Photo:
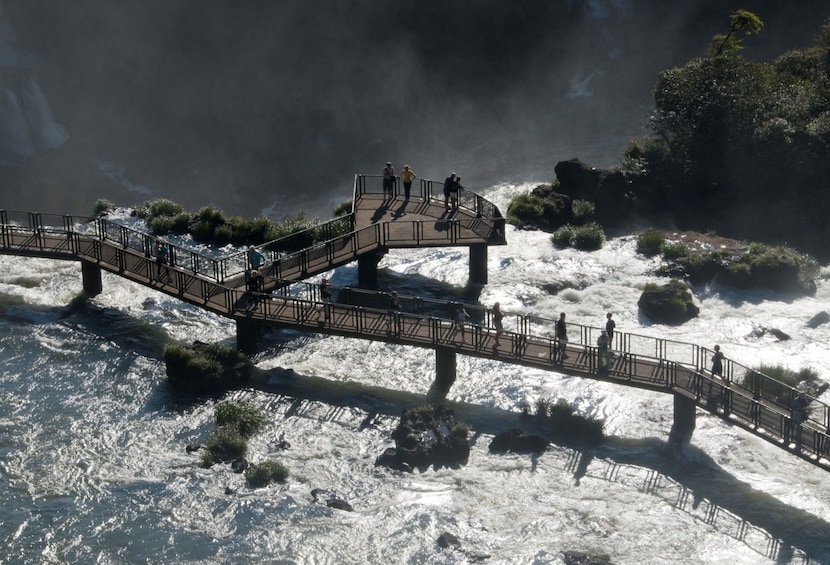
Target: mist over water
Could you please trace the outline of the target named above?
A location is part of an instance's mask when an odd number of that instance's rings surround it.
[[[644,134],[657,73],[703,53],[711,37],[728,26],[728,15],[743,3],[706,0],[670,4],[659,0],[528,0],[517,3],[487,0],[471,3],[372,0],[356,3],[155,0],[118,5],[102,0],[57,3],[49,0],[4,0],[2,15],[14,36],[4,43],[16,62],[1,72],[10,84],[21,74],[35,76],[59,124],[70,136],[59,150],[36,153],[19,169],[5,170],[2,208],[85,214],[100,196],[126,206],[157,196],[169,197],[193,210],[213,202],[228,213],[252,216],[269,207],[280,217],[303,211],[323,217],[349,196],[354,172],[378,173],[388,158],[399,168],[409,162],[421,178],[441,179],[454,169],[475,189],[504,181],[551,181],[556,162],[576,157],[601,168],[616,164],[628,139]],[[770,58],[787,48],[807,45],[830,8],[823,2],[801,2],[798,11],[768,0],[749,5],[768,25],[762,34],[747,41],[747,57]]]

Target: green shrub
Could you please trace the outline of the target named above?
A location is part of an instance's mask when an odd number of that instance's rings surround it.
[[[459,423],[453,426],[451,433],[454,436],[462,438],[466,438],[469,437],[470,430],[468,426],[462,423]]]
[[[526,223],[522,218],[541,218],[543,215],[543,199],[530,192],[526,192],[518,195],[512,199],[508,206],[506,218],[508,223],[515,225],[520,228],[524,227]]]
[[[665,243],[662,247],[662,251],[664,259],[675,259],[689,256],[689,248],[684,242],[675,242],[673,243]]]
[[[604,242],[605,238],[602,228],[596,222],[584,225],[574,227],[572,245],[577,249],[584,251],[593,251],[601,248]]]
[[[217,428],[211,435],[206,444],[202,457],[203,463],[208,467],[215,463],[226,462],[230,462],[240,457],[244,457],[247,452],[247,444],[245,439],[235,427],[225,426]]]
[[[595,203],[585,200],[574,200],[572,204],[573,218],[573,223],[576,225],[584,225],[593,223],[595,219]]]
[[[168,344],[164,349],[164,359],[169,384],[176,390],[197,394],[218,392],[243,384],[248,377],[248,364],[245,355],[230,347],[218,344],[204,345],[197,347],[188,347],[178,344]]]
[[[210,222],[198,220],[190,224],[190,234],[194,241],[201,243],[208,243],[212,241],[215,226]]]
[[[253,488],[257,488],[264,487],[273,482],[283,483],[287,480],[289,473],[286,467],[277,461],[267,460],[259,464],[251,466],[245,471],[245,478],[249,486]]]
[[[574,239],[574,235],[575,235],[573,227],[568,224],[557,229],[552,235],[551,240],[554,245],[559,248],[563,248],[570,247]]]
[[[661,231],[651,228],[650,228],[638,236],[637,243],[637,252],[649,257],[655,256],[660,253],[665,241],[665,236]]]
[[[350,199],[343,202],[334,208],[333,213],[333,218],[338,218],[342,216],[348,215],[352,213],[353,201]]]
[[[156,198],[144,202],[136,211],[137,217],[147,220],[154,217],[161,216],[176,216],[184,212],[184,208],[180,205],[169,199],[165,198]]]
[[[223,246],[231,243],[234,237],[234,232],[232,227],[228,224],[224,224],[215,228],[213,236],[213,243],[220,246]]]
[[[249,438],[258,433],[265,427],[265,419],[261,412],[255,407],[249,403],[245,402],[237,402],[224,401],[217,405],[215,411],[215,419],[217,427],[224,427],[236,429],[243,438]]]
[[[781,365],[766,365],[762,364],[755,369],[748,371],[741,382],[742,386],[752,391],[760,390],[763,397],[775,400],[788,407],[791,401],[792,389],[806,381],[806,393],[811,394],[816,394],[816,385],[819,375],[814,368],[803,368],[798,371],[788,369]]]
[[[555,403],[545,397],[537,400],[534,406],[535,413],[531,414],[530,408],[526,406],[522,407],[522,414],[531,416],[535,421],[548,428],[555,435],[593,444],[600,444],[604,438],[604,421],[590,419],[575,413],[575,409],[561,399]]]
[[[98,199],[93,207],[93,215],[96,216],[100,215],[101,213],[114,210],[115,206],[112,202],[106,199]]]

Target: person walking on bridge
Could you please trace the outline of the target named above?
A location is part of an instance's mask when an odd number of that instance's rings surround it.
[[[400,336],[402,329],[402,308],[400,300],[396,291],[392,291],[390,297],[389,314],[390,318],[387,324],[390,332],[394,332],[395,336]]]
[[[566,353],[566,347],[568,342],[566,320],[566,314],[562,312],[555,325],[555,335],[557,342],[557,348],[559,356],[557,361],[561,362],[568,357]]]
[[[459,303],[455,312],[454,318],[455,328],[456,333],[459,329],[460,330],[462,341],[462,343],[467,343],[465,336],[465,328],[466,320],[470,317],[465,309],[463,304]]]
[[[323,304],[322,307],[325,321],[329,321],[331,314],[331,286],[329,281],[327,278],[323,277],[319,286],[320,297]]]

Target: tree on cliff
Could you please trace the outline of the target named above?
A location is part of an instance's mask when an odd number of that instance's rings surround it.
[[[813,47],[785,53],[770,63],[750,62],[736,53],[741,44],[723,35],[714,56],[692,60],[683,67],[660,72],[654,92],[655,110],[651,124],[655,135],[631,142],[625,153],[624,166],[641,177],[640,194],[661,212],[671,212],[678,222],[743,238],[777,242],[786,241],[819,256],[829,256],[823,245],[830,233],[830,144],[830,88],[828,48],[830,44],[830,22],[827,22]],[[758,30],[763,24],[747,11],[737,24],[733,16],[733,30]]]

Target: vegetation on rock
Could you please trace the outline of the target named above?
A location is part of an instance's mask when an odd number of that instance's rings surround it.
[[[177,391],[195,394],[211,394],[228,390],[242,385],[248,380],[250,366],[244,354],[228,346],[217,344],[206,344],[198,343],[191,346],[176,344],[169,344],[165,347],[163,356],[166,366],[166,372],[170,386]]]
[[[273,482],[282,483],[286,481],[289,475],[288,469],[281,463],[271,460],[267,460],[255,465],[251,465],[245,472],[245,478],[248,485],[253,488],[259,488],[264,487]]]
[[[351,231],[352,225],[350,218],[351,202],[342,204],[336,211],[347,210],[333,222],[322,223],[319,219],[310,219],[303,213],[280,223],[275,223],[263,216],[248,219],[238,216],[228,217],[217,207],[210,205],[202,207],[194,214],[188,213],[179,205],[169,199],[157,198],[145,202],[136,209],[136,215],[143,220],[153,235],[189,235],[198,243],[221,246],[230,244],[235,246],[260,245],[267,244],[272,251],[295,251],[309,247],[318,241],[328,240]]]
[[[530,417],[547,429],[555,437],[565,438],[595,445],[600,444],[604,439],[604,421],[591,419],[576,413],[575,409],[570,406],[565,400],[561,399],[555,402],[548,398],[539,398],[532,408],[528,406],[522,406],[522,413],[526,416]]]
[[[688,287],[682,282],[673,278],[669,283],[662,285],[651,283],[647,284],[637,304],[644,314],[654,322],[674,325],[681,324],[698,315],[700,310],[694,303]]]

